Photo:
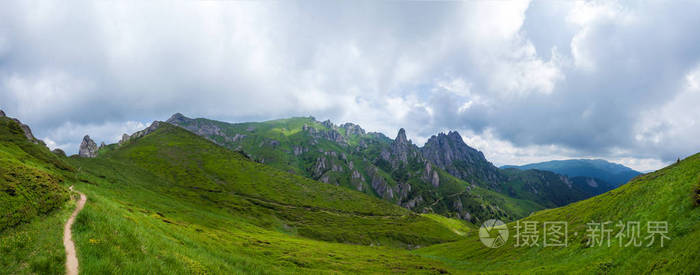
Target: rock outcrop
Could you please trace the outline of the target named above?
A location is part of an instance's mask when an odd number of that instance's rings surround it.
[[[238,134],[232,137],[228,135],[217,125],[209,121],[202,121],[189,118],[179,113],[175,113],[165,122],[183,128],[198,135],[206,138],[211,141],[220,145],[225,146],[225,143],[234,143],[242,140],[246,135]],[[255,129],[250,127],[249,126],[248,131],[252,131]]]
[[[358,125],[351,123],[346,123],[342,125],[341,124],[340,128],[344,129],[346,134],[346,136],[358,135],[363,136],[361,135],[365,135],[365,130],[363,129]]]
[[[80,157],[93,158],[97,156],[98,149],[97,145],[89,136],[89,135],[84,136],[84,137],[79,149],[79,155]]]
[[[421,164],[425,162],[420,152],[418,147],[414,145],[411,141],[407,139],[405,131],[402,127],[398,132],[397,136],[392,143],[389,151],[383,150],[380,155],[383,159],[390,162],[393,169],[397,169],[401,167],[405,167],[408,165],[409,159],[417,163],[421,163]]]
[[[25,134],[25,137],[30,141],[36,144],[39,144],[40,142],[39,140],[34,137],[31,130],[29,126],[20,122],[19,120],[15,119],[15,120],[21,127]]]
[[[121,141],[120,139],[119,144],[120,146],[125,144],[129,141],[130,137],[128,134],[124,133],[122,136]]]
[[[503,180],[498,168],[489,162],[481,152],[465,144],[459,133],[455,131],[447,134],[441,133],[436,136],[432,136],[421,150],[424,157],[438,167],[446,171],[452,175],[468,182],[479,182],[488,185],[494,185]]]
[[[162,122],[158,121],[154,121],[150,126],[145,129],[141,131],[139,131],[131,135],[129,139],[131,140],[133,139],[140,138],[149,134],[153,132],[158,129],[161,125]]]
[[[44,142],[34,137],[32,132],[29,126],[25,124],[24,124],[19,120],[15,118],[9,118],[8,116],[8,118],[13,120],[14,121],[19,125],[23,132],[26,138],[31,142],[35,144],[40,144],[45,145]],[[0,117],[7,117],[6,114],[1,110],[0,111]]]
[[[307,132],[311,136],[318,139],[324,139],[338,143],[342,146],[346,146],[347,142],[342,134],[338,131],[338,127],[334,126],[329,120],[322,122],[323,127],[324,125],[326,129],[320,129],[320,130],[306,124],[302,125],[302,131]]]
[[[180,113],[175,113],[167,120],[166,121],[166,122],[174,125],[178,125],[178,126],[189,122],[193,120],[191,119],[186,117]]]

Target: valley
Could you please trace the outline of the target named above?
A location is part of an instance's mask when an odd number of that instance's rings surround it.
[[[538,170],[499,169],[489,163],[482,154],[463,143],[456,132],[436,136],[422,149],[407,141],[402,130],[394,140],[353,127],[340,127],[306,118],[259,123],[229,124],[200,119],[183,122],[184,116],[175,116],[166,122],[157,122],[143,131],[85,154],[93,157],[64,156],[59,152],[50,152],[41,142],[27,137],[20,122],[2,117],[2,161],[14,169],[3,173],[4,216],[2,236],[4,253],[11,256],[2,266],[11,273],[61,273],[65,266],[60,231],[76,201],[68,197],[70,185],[87,196],[87,203],[75,220],[72,232],[81,273],[140,273],[196,274],[332,272],[351,273],[438,273],[571,271],[586,272],[687,272],[698,269],[697,239],[700,216],[693,188],[700,190],[698,155],[659,171],[635,178],[629,183],[596,197],[565,176]],[[566,248],[523,247],[491,249],[479,243],[479,222],[491,218],[503,219],[511,223],[530,221],[567,221],[571,232],[577,234]],[[666,248],[586,248],[583,237],[587,220],[670,220],[670,239]]]

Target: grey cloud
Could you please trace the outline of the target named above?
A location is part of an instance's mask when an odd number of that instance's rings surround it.
[[[694,152],[700,142],[685,138],[682,145],[664,146],[638,140],[642,114],[665,106],[682,92],[686,74],[699,64],[697,4],[692,2],[619,2],[618,17],[603,17],[581,26],[568,20],[574,4],[566,2],[534,2],[522,7],[502,2],[439,3],[347,2],[307,1],[299,2],[237,2],[168,4],[161,2],[136,3],[70,2],[62,4],[7,2],[0,11],[0,107],[31,124],[40,137],[49,137],[57,144],[75,144],[83,134],[63,130],[67,121],[79,129],[96,129],[105,141],[124,129],[127,121],[146,123],[177,112],[231,121],[261,120],[296,115],[311,115],[336,121],[352,121],[392,137],[401,126],[418,142],[439,130],[462,129],[507,141],[516,146],[555,145],[583,155],[669,159]],[[459,79],[469,84],[469,91],[458,93],[443,90],[438,82]],[[665,121],[655,130],[686,135],[699,133]],[[668,133],[661,143],[669,143],[679,138]],[[590,63],[591,68],[581,67],[581,61]],[[94,125],[112,125],[112,130]]]

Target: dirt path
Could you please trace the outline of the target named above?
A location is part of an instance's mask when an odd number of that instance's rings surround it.
[[[71,275],[78,275],[78,261],[76,253],[75,245],[72,239],[72,235],[71,228],[74,222],[77,215],[83,208],[86,202],[86,197],[82,192],[74,191],[80,194],[80,199],[77,204],[76,208],[66,223],[64,228],[63,241],[64,246],[66,250],[66,274]],[[73,186],[71,186],[69,190],[73,191]]]

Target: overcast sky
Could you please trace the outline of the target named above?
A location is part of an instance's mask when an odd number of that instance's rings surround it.
[[[379,131],[393,138],[401,126],[419,146],[438,131],[458,130],[468,144],[482,151],[496,165],[582,157],[606,158],[640,170],[651,170],[700,151],[700,11],[699,1],[570,2],[566,1],[517,2],[490,1],[472,2],[376,2],[305,1],[143,2],[4,1],[0,10],[0,109],[30,125],[38,138],[50,145],[75,154],[83,135],[89,134],[97,141],[116,142],[121,134],[142,129],[153,120],[165,120],[173,113],[237,122],[312,115],[321,120],[358,123],[370,131]]]

